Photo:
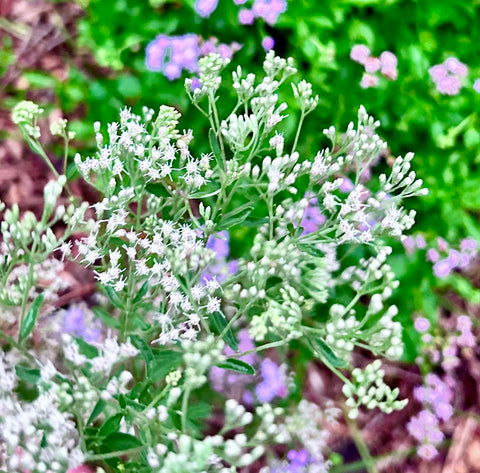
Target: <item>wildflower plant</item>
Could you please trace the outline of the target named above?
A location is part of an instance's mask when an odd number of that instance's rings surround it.
[[[84,463],[97,465],[101,471],[150,472],[233,472],[262,458],[264,464],[274,455],[273,444],[285,444],[291,449],[288,461],[312,465],[310,472],[328,466],[314,438],[322,439],[319,407],[304,401],[299,410],[288,404],[286,374],[266,358],[261,365],[263,382],[281,373],[282,379],[273,395],[260,386],[250,404],[231,399],[223,403],[223,425],[211,432],[205,424],[215,395],[208,382],[212,367],[254,377],[255,371],[247,356],[275,348],[284,353],[295,339],[343,380],[351,418],[362,408],[392,411],[406,404],[384,381],[379,359],[363,370],[352,367],[351,354],[356,347],[369,350],[376,356],[397,360],[402,354],[401,326],[394,319],[398,310],[387,301],[398,285],[388,264],[389,239],[401,239],[414,222],[414,212],[402,208],[402,199],[426,193],[411,167],[412,154],[396,158],[390,170],[364,184],[360,176],[388,146],[376,132],[379,124],[360,106],[357,123],[350,123],[344,134],[331,127],[323,131],[332,144],[313,156],[301,156],[297,150],[305,118],[319,103],[307,81],[291,84],[301,114],[291,146],[280,129],[288,105],[279,101],[279,89],[297,73],[292,61],[279,58],[270,50],[264,62],[264,77],[244,73],[239,66],[231,75],[238,102],[233,111],[221,109],[222,71],[229,62],[216,53],[200,59],[198,83],[186,80],[186,89],[194,105],[208,118],[210,148],[195,156],[193,130],[181,131],[179,111],[164,105],[156,112],[146,107],[140,116],[125,107],[117,121],[106,126],[95,122],[97,150],[92,156],[74,156],[79,173],[99,194],[91,209],[73,196],[67,209],[56,203],[67,183],[63,175],[45,186],[45,212],[40,221],[14,207],[5,211],[2,227],[2,311],[9,314],[0,355],[0,455],[2,468],[12,472],[64,471]],[[63,333],[54,353],[42,349],[42,319],[55,316],[55,306],[43,302],[61,291],[54,278],[43,279],[41,265],[53,259],[57,265],[68,258],[90,269],[98,282],[97,305],[91,308],[105,327],[100,338],[86,340],[78,333]],[[33,103],[22,103],[15,111],[21,129],[39,143]],[[240,228],[247,237],[233,267],[227,250],[211,243],[216,237],[228,244]],[[240,348],[239,332],[250,335],[247,351]],[[64,231],[60,238],[50,228],[62,220]],[[353,261],[347,252],[360,249],[364,256]],[[325,218],[310,218],[307,230],[303,225],[313,210]],[[308,428],[291,430],[292,421],[304,426],[309,418]],[[347,178],[353,184],[345,193],[340,189]],[[216,274],[218,264],[227,269]]]

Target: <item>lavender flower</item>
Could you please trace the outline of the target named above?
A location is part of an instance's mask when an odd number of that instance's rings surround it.
[[[478,93],[480,93],[480,79],[476,79],[473,86],[474,90]]]
[[[419,316],[421,317],[416,317],[414,323],[414,327],[417,332],[422,333],[427,332],[430,328],[430,322],[424,317]]]
[[[193,34],[188,34],[181,36],[175,36],[169,37],[164,35],[160,35],[146,47],[146,62],[147,68],[153,71],[161,71],[170,81],[179,78],[183,69],[193,72],[198,71],[198,66],[197,62],[200,55],[200,50],[198,46],[198,37]]]
[[[372,74],[366,73],[364,73],[361,80],[360,85],[364,89],[368,88],[375,87],[379,84],[379,80],[377,76]]]
[[[363,45],[354,45],[351,50],[350,54],[350,58],[356,62],[357,62],[363,65],[365,64],[371,53],[370,49],[367,46]]]
[[[431,248],[427,250],[426,259],[428,261],[435,263],[439,260],[439,254],[435,249]]]
[[[275,42],[273,38],[269,36],[266,36],[262,41],[262,47],[266,50],[264,51],[268,51],[274,48]]]
[[[201,16],[205,18],[209,17],[209,16],[214,12],[218,5],[218,0],[196,0],[194,7],[196,12]]]
[[[262,402],[271,402],[276,397],[284,397],[287,395],[287,391],[285,369],[279,366],[270,359],[266,359],[262,361],[261,366],[262,381],[256,387],[255,392],[259,401]]]
[[[69,333],[84,338],[88,342],[98,341],[101,336],[101,331],[98,322],[87,327],[86,313],[80,307],[72,306],[65,312],[63,320],[62,329],[63,333]]]
[[[240,24],[245,25],[253,25],[255,17],[252,11],[248,9],[241,9],[238,14],[238,19]]]
[[[434,65],[429,70],[429,74],[436,86],[436,88],[441,94],[453,96],[458,94],[462,88],[462,84],[460,80],[466,76],[468,72],[468,67],[457,59],[453,57],[449,57],[441,64]]]
[[[447,277],[451,272],[452,271],[452,267],[450,262],[448,258],[439,261],[435,263],[433,267],[433,271],[435,276],[441,278]]]
[[[265,21],[272,27],[277,21],[280,14],[285,12],[287,8],[287,4],[286,0],[256,0],[252,8],[252,11],[255,17],[261,18]]]

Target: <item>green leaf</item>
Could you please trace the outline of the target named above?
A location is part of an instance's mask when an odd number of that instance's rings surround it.
[[[120,424],[124,414],[118,413],[108,419],[100,428],[98,431],[98,436],[101,437],[107,437],[118,430],[120,428]]]
[[[170,195],[164,184],[160,183],[150,183],[145,186],[146,191],[158,197],[166,197]]]
[[[22,341],[26,339],[33,329],[39,313],[44,301],[44,294],[39,294],[35,299],[30,307],[21,324],[19,339]]]
[[[224,163],[220,146],[217,139],[216,135],[213,129],[209,129],[209,140],[211,148],[218,166],[224,171],[225,170],[224,165]]]
[[[102,307],[96,306],[97,307],[92,307],[92,310],[96,316],[102,320],[107,326],[118,330],[122,327],[121,326],[120,322],[109,314]]]
[[[123,305],[118,295],[114,289],[113,288],[113,287],[106,285],[108,286],[103,286],[106,292],[108,297],[114,306],[118,308],[123,309]]]
[[[324,252],[315,247],[314,245],[302,243],[300,243],[296,246],[303,252],[315,257],[322,258],[325,256]]]
[[[217,311],[212,314],[212,321],[215,329],[218,335],[222,334],[228,323],[225,315]],[[236,352],[237,352],[239,348],[238,343],[231,329],[229,329],[225,334],[223,338],[228,345]]]
[[[107,404],[103,399],[99,399],[94,408],[87,422],[87,425],[91,423],[94,420],[102,413],[105,408]]]
[[[38,369],[32,369],[21,365],[18,365],[14,367],[17,375],[20,379],[29,383],[36,384],[40,381],[40,370]]]
[[[226,361],[218,365],[218,367],[238,372],[243,374],[254,375],[255,371],[254,367],[247,363],[241,360],[233,358],[228,358]]]
[[[136,304],[140,302],[148,291],[148,280],[146,280],[135,297],[133,301],[134,304]]]
[[[79,348],[80,352],[84,355],[89,359],[91,359],[95,357],[99,354],[97,347],[91,345],[87,342],[81,337],[76,337],[74,338]]]
[[[143,444],[138,438],[128,434],[119,432],[115,432],[110,435],[103,441],[102,450],[107,451],[120,451],[127,450],[138,447],[141,447]]]
[[[313,350],[320,358],[336,368],[345,368],[349,365],[347,362],[337,357],[333,351],[322,339],[318,338],[311,338],[310,340]]]
[[[153,352],[149,345],[147,344],[145,340],[137,335],[132,335],[130,338],[132,343],[140,352],[146,363],[147,377],[149,373],[149,368],[154,357]]]
[[[251,213],[254,207],[250,207],[245,210],[243,214],[239,216],[235,216],[224,218],[223,218],[217,226],[217,230],[222,230],[229,229],[244,222],[249,216]]]
[[[173,350],[163,350],[161,351],[153,351],[153,357],[154,357],[149,370],[148,378],[151,382],[155,382],[160,380],[164,378],[168,373],[179,366],[182,361],[182,354]]]

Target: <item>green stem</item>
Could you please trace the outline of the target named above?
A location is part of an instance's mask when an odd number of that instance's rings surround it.
[[[140,451],[146,447],[142,446],[139,446],[141,447],[137,447],[125,450],[106,453],[104,454],[98,454],[86,455],[85,458],[86,461],[90,462],[113,458],[117,457],[124,456],[139,452]]]
[[[295,138],[294,143],[292,147],[291,155],[295,152],[298,142],[301,131],[305,117],[306,116],[304,111],[302,108],[302,110]]]
[[[375,461],[372,457],[369,450],[367,445],[363,438],[361,433],[355,421],[349,418],[347,413],[344,410],[344,417],[352,435],[352,438],[363,461],[363,462],[368,473],[378,473],[378,470],[376,466]]]
[[[183,399],[182,398],[181,418],[181,422],[182,432],[185,433],[186,431],[187,418],[188,408],[188,403],[191,392],[191,387],[187,386],[184,392]]]
[[[232,358],[239,358],[251,353],[258,353],[258,352],[266,350],[270,348],[274,348],[280,346],[282,346],[288,343],[286,340],[279,340],[279,341],[268,343],[255,348],[256,349],[249,350],[245,352],[233,355],[232,354]]]

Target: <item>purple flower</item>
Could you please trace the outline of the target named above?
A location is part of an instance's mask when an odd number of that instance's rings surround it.
[[[262,361],[261,366],[262,381],[257,385],[255,390],[257,397],[260,402],[271,402],[276,397],[285,397],[287,393],[286,379],[285,370],[280,367],[271,360],[267,358]]]
[[[465,77],[468,73],[468,68],[464,63],[460,62],[457,58],[452,57],[448,57],[443,63],[447,70],[456,75],[461,77]]]
[[[461,241],[460,246],[461,251],[471,251],[475,252],[477,249],[477,241],[472,238],[466,238]]]
[[[302,473],[307,466],[310,462],[310,457],[308,452],[305,448],[297,451],[295,450],[290,450],[287,455],[287,458],[290,462],[290,464],[287,471],[290,473]]]
[[[224,258],[228,257],[229,253],[229,235],[227,231],[223,230],[224,231],[219,232],[217,237],[210,235],[207,241],[206,248],[212,250],[216,252],[218,258]]]
[[[261,18],[265,21],[272,27],[277,21],[280,14],[285,12],[287,8],[287,4],[286,0],[256,0],[252,8],[252,11],[255,17]]]
[[[422,333],[427,332],[430,328],[430,324],[429,320],[424,317],[419,316],[421,317],[416,317],[414,323],[414,327],[417,332]]]
[[[380,58],[380,59],[382,70],[383,73],[383,69],[393,69],[397,68],[398,62],[396,55],[389,51],[385,51],[381,53]]]
[[[478,93],[480,93],[480,79],[476,79],[473,86],[474,90]]]
[[[441,80],[447,77],[448,72],[446,68],[442,65],[434,65],[428,71],[432,79],[435,83],[437,83]]]
[[[411,236],[408,236],[402,240],[402,245],[403,245],[405,249],[407,254],[413,254],[416,247],[415,239]]]
[[[371,56],[366,59],[364,64],[365,70],[368,73],[373,73],[379,71],[381,68],[381,62],[379,58],[373,57]]]
[[[437,82],[436,87],[439,92],[444,95],[449,95],[451,96],[456,95],[460,92],[461,86],[459,79],[455,76],[447,76]]]
[[[417,248],[421,249],[425,249],[427,245],[425,238],[421,235],[417,235],[416,239],[415,240]]]
[[[264,51],[268,51],[274,48],[275,42],[273,38],[269,36],[266,36],[262,41],[262,47],[266,50]]]
[[[437,240],[437,244],[438,250],[442,252],[446,252],[447,251],[449,247],[447,241],[444,239],[440,237],[438,237]]]
[[[164,35],[160,35],[146,47],[146,64],[147,68],[153,71],[161,71],[170,81],[180,77],[183,69],[193,72],[198,71],[198,59],[200,55],[200,50],[198,46],[198,37],[193,34],[188,34],[181,36],[175,36],[169,37]]]
[[[355,187],[353,183],[349,178],[345,177],[343,177],[342,180],[342,182],[339,188],[339,191],[343,193],[348,193],[352,191]]]
[[[435,249],[431,248],[427,250],[426,259],[426,260],[434,263],[438,261],[439,259],[439,255],[437,251]]]
[[[360,64],[364,65],[368,57],[370,56],[371,52],[369,48],[367,46],[363,45],[354,45],[351,50],[350,54],[350,58],[356,62],[360,63]]]
[[[364,89],[368,88],[375,87],[378,85],[379,81],[378,77],[372,74],[366,73],[364,73],[361,80],[360,85]]]
[[[319,227],[325,223],[326,219],[325,215],[322,214],[317,206],[311,205],[309,204],[305,210],[303,218],[300,224],[304,229],[302,235],[306,235],[317,231]]]
[[[84,338],[88,342],[99,341],[101,334],[99,323],[93,324],[89,327],[87,325],[86,314],[81,308],[72,306],[65,312],[63,320],[62,329],[63,333],[69,333]]]
[[[448,259],[444,259],[435,263],[433,267],[433,271],[435,276],[441,278],[447,277],[451,272],[452,268]]]
[[[418,455],[423,459],[428,461],[429,460],[433,459],[434,457],[438,455],[438,451],[435,446],[434,446],[430,444],[423,444],[425,445],[421,445],[417,451]]]
[[[205,18],[210,16],[217,7],[218,5],[218,0],[196,0],[194,8],[199,15]]]
[[[245,25],[253,25],[255,17],[252,11],[247,9],[241,9],[238,14],[238,19],[240,24]]]
[[[233,0],[236,5],[240,5],[245,3],[248,1],[246,0]]]

